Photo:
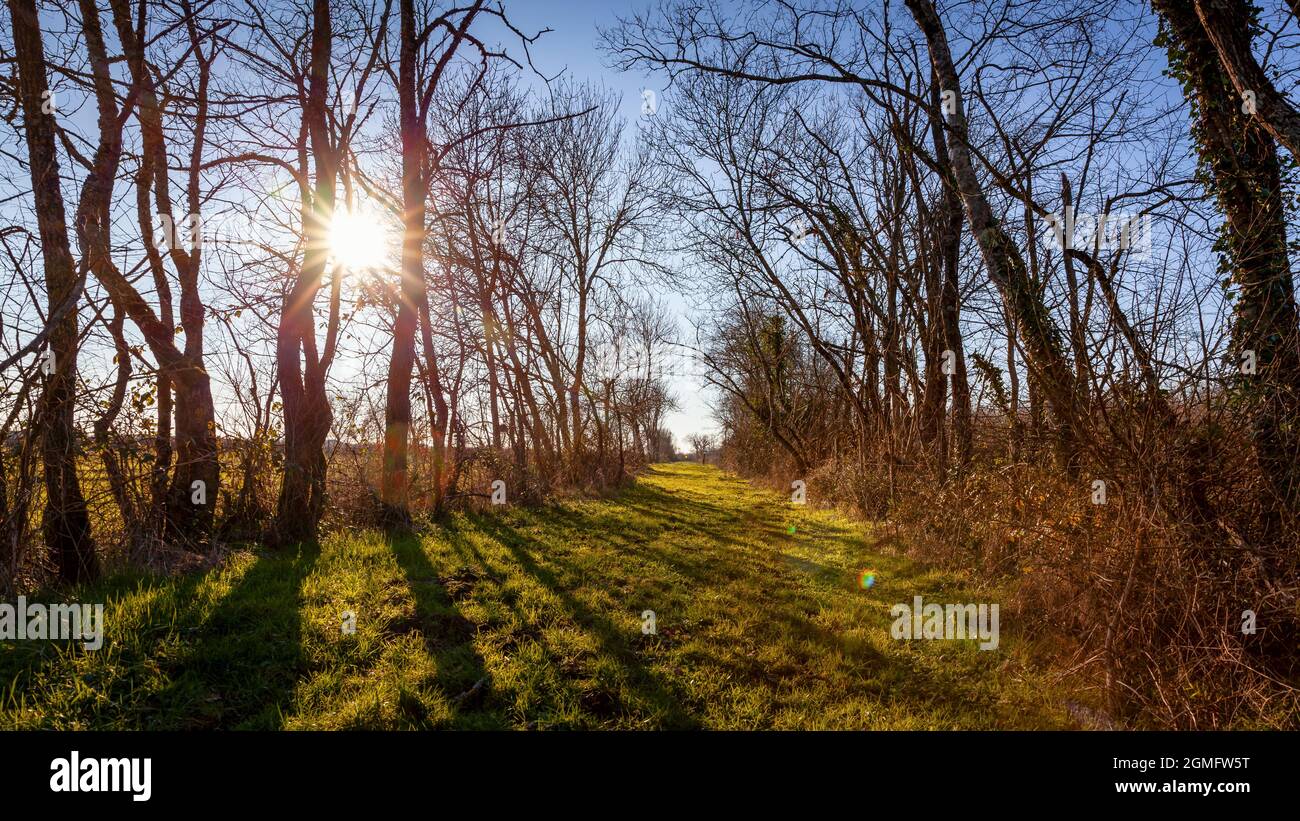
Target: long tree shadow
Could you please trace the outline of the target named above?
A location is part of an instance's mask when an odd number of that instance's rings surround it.
[[[535,541],[513,529],[495,515],[474,513],[465,517],[472,527],[501,545],[520,567],[559,599],[572,619],[587,630],[596,641],[602,658],[614,663],[622,677],[623,683],[640,704],[642,710],[647,708],[658,715],[661,729],[689,729],[701,727],[700,721],[683,706],[684,693],[672,691],[658,676],[649,669],[630,644],[625,631],[608,618],[577,599],[557,574],[537,561],[529,548]],[[600,693],[600,701],[588,706],[601,717],[612,717],[635,706],[618,702],[618,694]]]
[[[196,729],[201,728],[280,729],[298,683],[310,666],[304,648],[301,616],[303,584],[320,558],[319,545],[303,544],[295,554],[260,553],[200,625],[183,629],[196,635],[182,637],[190,647],[175,663],[160,663],[161,673],[170,675],[170,683],[151,699],[141,723],[153,729]]]
[[[820,603],[810,594],[800,594],[787,585],[779,606],[759,589],[747,590],[748,582],[760,580],[766,590],[776,578],[791,582],[810,577],[818,585],[834,584],[839,569],[784,554],[776,544],[762,542],[762,537],[784,536],[786,530],[771,525],[765,511],[759,511],[740,539],[699,523],[700,514],[712,520],[720,508],[707,502],[688,499],[645,485],[619,499],[618,504],[640,513],[657,525],[686,518],[691,533],[705,536],[723,549],[706,550],[699,558],[653,544],[640,532],[619,531],[617,514],[593,513],[581,507],[556,507],[547,514],[561,537],[601,531],[605,542],[619,553],[634,553],[671,569],[686,578],[721,593],[727,583],[738,582],[741,586],[726,594],[733,617],[759,617],[770,629],[767,638],[812,642],[849,660],[851,664],[878,672],[885,664],[888,674],[864,684],[864,690],[884,703],[925,701],[939,707],[959,710],[968,707],[974,691],[957,679],[938,681],[915,653],[883,653],[860,641],[847,642],[836,632],[812,621]],[[713,657],[712,662],[751,680],[774,683],[773,672],[752,659],[723,656]],[[850,528],[836,524],[804,521],[801,536],[819,539],[852,539],[860,548],[866,545]],[[556,556],[547,560],[572,573],[579,569]]]
[[[398,633],[418,632],[436,668],[436,684],[457,707],[454,725],[482,729],[507,726],[504,716],[494,712],[470,714],[470,709],[480,704],[491,688],[491,680],[482,657],[475,648],[476,626],[461,613],[458,603],[470,594],[476,579],[455,577],[440,578],[417,534],[388,535],[387,543],[405,576],[415,608],[411,616],[392,625],[391,629]]]
[[[713,551],[698,559],[683,558],[680,554],[646,542],[620,538],[621,549],[633,552],[671,569],[693,583],[709,587],[732,603],[732,615],[738,618],[747,615],[760,617],[763,621],[782,624],[784,633],[817,642],[829,649],[844,650],[844,644],[837,634],[816,624],[806,617],[796,617],[771,607],[771,599],[761,594],[777,578],[793,583],[807,574],[789,561],[785,555],[770,548],[759,554],[739,550]],[[608,529],[606,514],[590,516],[583,512],[567,509],[552,513],[551,517],[565,533],[579,534],[595,528]],[[755,545],[733,539],[718,539],[705,530],[697,531],[721,543],[733,543],[747,548]],[[814,610],[818,607],[814,599],[808,598],[805,606]],[[827,569],[824,574],[829,577],[838,572]],[[741,587],[727,588],[730,583],[742,583]],[[554,558],[555,563],[568,567],[562,560]]]

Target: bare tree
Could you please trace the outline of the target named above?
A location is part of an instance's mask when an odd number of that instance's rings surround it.
[[[43,516],[43,534],[64,582],[77,583],[97,577],[98,567],[85,501],[78,481],[76,460],[77,446],[73,417],[78,335],[76,306],[84,287],[84,273],[78,276],[70,250],[55,142],[55,134],[38,13],[34,0],[9,0],[19,80],[20,103],[26,135],[30,173],[41,242],[50,329],[44,367],[45,379],[40,412],[46,497]]]
[[[713,436],[709,434],[700,433],[692,434],[688,437],[688,442],[699,460],[701,464],[705,463],[707,455],[715,446],[715,440]]]

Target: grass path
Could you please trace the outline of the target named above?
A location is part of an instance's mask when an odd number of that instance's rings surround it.
[[[1069,726],[1044,674],[1033,669],[1004,609],[1000,648],[982,653],[973,641],[896,641],[889,637],[889,606],[919,595],[938,603],[999,601],[997,591],[977,590],[953,574],[923,571],[904,559],[873,552],[867,529],[832,512],[809,510],[710,467],[678,462],[654,467],[632,487],[607,500],[569,500],[537,509],[458,515],[424,535],[393,539],[374,532],[335,535],[295,556],[243,551],[215,570],[180,578],[119,577],[63,598],[106,602],[106,639],[98,652],[51,642],[0,643],[0,726],[6,728],[817,728],[1040,728]],[[856,582],[861,569],[876,570],[877,583],[865,591]],[[643,635],[641,613],[655,611],[657,634]],[[354,636],[340,630],[343,611],[357,615]]]

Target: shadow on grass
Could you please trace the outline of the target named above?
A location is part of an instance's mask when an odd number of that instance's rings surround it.
[[[814,620],[823,603],[814,590],[835,588],[850,582],[849,573],[841,568],[786,553],[781,543],[789,531],[772,521],[782,513],[779,507],[753,508],[738,532],[734,516],[713,504],[642,484],[619,498],[617,503],[648,518],[654,527],[685,527],[709,542],[698,551],[687,552],[658,545],[643,532],[628,532],[615,515],[561,507],[548,515],[562,536],[601,532],[612,549],[651,559],[688,579],[693,587],[708,588],[725,598],[728,616],[761,625],[762,635],[753,636],[761,643],[811,643],[813,657],[861,671],[856,677],[862,692],[885,704],[925,704],[958,712],[970,709],[971,699],[982,697],[966,683],[951,675],[940,679],[911,648],[898,647],[896,652],[882,652],[857,638],[850,640]],[[709,662],[734,674],[738,680],[760,683],[779,692],[793,680],[810,681],[818,676],[811,659],[770,667],[713,641]],[[855,554],[866,549],[865,540],[851,527],[801,517],[797,532],[800,539],[851,541]],[[557,558],[547,559],[580,575],[581,570]],[[885,631],[889,622],[882,619],[874,627]],[[800,587],[805,579],[811,589]]]
[[[386,544],[403,573],[412,601],[387,630],[419,636],[435,670],[430,685],[456,703],[447,727],[488,729],[515,726],[510,692],[494,693],[482,650],[495,660],[496,641],[545,643],[557,615],[582,641],[581,669],[560,661],[561,686],[536,676],[542,702],[527,708],[529,719],[565,705],[569,685],[578,685],[582,724],[679,728],[701,727],[708,707],[688,695],[689,680],[727,673],[734,682],[765,691],[761,697],[775,709],[800,691],[828,681],[883,705],[930,706],[958,715],[989,696],[960,678],[971,666],[949,667],[917,646],[871,641],[889,630],[885,607],[820,624],[819,609],[845,607],[835,576],[849,571],[830,564],[813,550],[789,556],[780,532],[783,509],[764,500],[723,508],[690,487],[674,491],[639,482],[600,505],[552,505],[517,519],[539,529],[535,536],[494,512],[451,517],[439,528],[461,569],[453,571],[416,536],[391,536]],[[79,688],[48,712],[47,724],[74,716],[94,727],[116,726],[153,729],[280,728],[292,714],[296,690],[315,669],[303,622],[304,584],[318,566],[319,547],[291,553],[257,553],[232,570],[218,600],[202,596],[209,574],[147,582],[142,626],[85,678],[94,690]],[[678,637],[649,637],[642,637],[610,597],[637,584],[669,589],[678,603],[710,597]],[[525,629],[486,634],[480,645],[465,599],[486,582],[499,585],[512,578],[531,581],[556,602],[540,618],[509,590],[499,600]],[[0,663],[22,687],[53,651],[41,645]],[[851,529],[800,517],[799,538],[861,540]],[[422,699],[402,697],[399,707],[412,726],[430,726]],[[910,601],[911,584],[902,584],[895,600]],[[566,648],[544,647],[548,663]],[[909,571],[890,578],[890,583],[911,581]],[[71,692],[60,666],[59,691]],[[111,588],[130,595],[132,585],[123,583]]]
[[[530,549],[535,541],[517,531],[496,516],[476,513],[467,515],[466,520],[471,527],[501,545],[520,568],[558,598],[570,617],[596,640],[598,656],[616,667],[621,686],[614,692],[608,688],[584,693],[582,707],[598,719],[608,720],[630,712],[640,716],[648,712],[657,718],[656,727],[664,729],[688,729],[701,727],[699,719],[688,712],[683,705],[683,694],[672,690],[648,667],[631,645],[626,631],[608,618],[580,601],[556,572],[537,560]],[[622,695],[623,688],[630,694],[632,703],[626,703]],[[454,535],[457,526],[453,525],[449,528]]]
[[[794,563],[791,558],[768,546],[756,546],[752,542],[714,535],[709,528],[699,528],[698,532],[724,548],[702,552],[698,558],[687,558],[679,551],[675,552],[646,542],[623,540],[628,549],[678,573],[702,590],[708,587],[731,603],[727,613],[737,620],[748,617],[763,623],[784,625],[780,631],[783,635],[816,641],[827,650],[839,653],[844,645],[835,633],[812,622],[808,613],[816,613],[818,605],[814,599],[799,591],[796,583],[809,572]],[[605,515],[591,517],[574,509],[554,513],[553,518],[574,535],[596,528],[608,528]],[[842,572],[829,566],[815,565],[821,576],[813,580],[830,585]],[[777,593],[772,590],[773,583],[778,578],[786,580]]]
[[[509,727],[505,717],[497,711],[475,711],[489,696],[491,684],[483,659],[473,646],[477,627],[461,613],[456,601],[471,592],[476,578],[439,578],[418,534],[389,534],[386,542],[405,576],[415,607],[413,617],[396,622],[391,629],[398,633],[416,632],[421,636],[437,670],[436,684],[454,704],[457,713],[452,726],[479,729],[497,729]],[[424,721],[424,715],[404,705],[407,717],[417,724]]]
[[[164,674],[170,674],[171,682],[151,698],[151,715],[142,716],[141,725],[155,729],[197,729],[222,727],[240,729],[280,729],[297,685],[308,669],[301,618],[303,584],[320,557],[319,545],[303,544],[293,553],[260,553],[205,620],[196,627],[182,628],[188,649],[175,664],[160,665]],[[201,580],[196,578],[186,582],[190,589]],[[179,602],[187,600],[184,589],[178,595]]]

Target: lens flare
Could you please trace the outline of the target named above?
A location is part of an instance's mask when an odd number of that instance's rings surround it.
[[[873,570],[862,570],[858,575],[858,584],[861,589],[870,589],[876,583],[876,572]]]

